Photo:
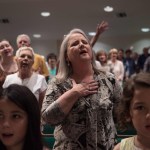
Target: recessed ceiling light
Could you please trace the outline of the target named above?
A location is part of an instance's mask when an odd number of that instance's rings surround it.
[[[33,37],[37,38],[41,38],[41,35],[39,34],[33,34]]]
[[[144,32],[149,32],[150,30],[150,28],[141,28],[141,31]]]
[[[105,6],[107,7],[104,7],[104,11],[107,12],[112,12],[113,11],[113,7],[109,6]]]
[[[41,12],[41,16],[46,17],[50,16],[50,12]]]
[[[96,34],[95,32],[89,32],[88,35],[93,36],[97,35]]]

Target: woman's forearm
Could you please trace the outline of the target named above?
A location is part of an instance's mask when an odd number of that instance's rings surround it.
[[[42,115],[44,120],[49,123],[54,125],[57,124],[58,124],[63,121],[63,120],[70,111],[72,108],[75,102],[78,100],[79,96],[78,92],[72,89],[70,90],[69,90],[62,95],[55,101],[47,106],[44,106],[47,104],[42,104],[44,105],[42,106],[47,108],[43,110]]]

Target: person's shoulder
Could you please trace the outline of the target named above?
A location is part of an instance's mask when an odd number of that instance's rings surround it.
[[[119,64],[123,64],[123,62],[119,60],[117,60],[118,65]],[[126,60],[127,60],[127,59],[126,58]]]
[[[114,75],[115,74],[110,73],[112,72],[101,70],[100,69],[98,73],[94,73],[97,75],[103,78],[105,78],[112,77],[113,79]]]
[[[105,72],[107,73],[105,73],[107,78],[115,78],[114,74],[108,71]]]
[[[112,72],[107,71],[103,72],[104,71],[100,71],[98,74],[98,77],[99,79],[108,80],[112,82],[115,82],[115,78],[114,74],[110,73]]]
[[[135,136],[133,136],[131,137],[125,138],[121,140],[120,145],[120,149],[132,149],[134,146],[134,140]]]
[[[117,81],[115,77],[115,75],[110,72],[106,71],[108,72],[102,73],[101,72],[99,79],[101,79],[107,83],[108,86],[108,84],[112,86],[112,89],[115,85],[116,86]]]
[[[33,72],[33,76],[37,76],[38,78],[43,79],[44,78],[45,80],[45,76],[35,72]]]
[[[120,150],[120,143],[118,143],[114,148],[113,150]]]
[[[17,75],[17,71],[16,73],[10,74],[7,75],[6,78],[10,78],[18,76]]]

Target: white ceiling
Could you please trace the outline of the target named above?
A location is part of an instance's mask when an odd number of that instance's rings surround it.
[[[109,24],[109,30],[102,35],[106,37],[108,36],[110,37],[130,35],[139,35],[150,34],[150,33],[143,33],[140,31],[141,27],[150,27],[150,0],[0,0],[0,20],[4,18],[9,19],[10,23],[8,24],[2,24],[0,21],[0,39],[6,38],[10,40],[15,39],[18,34],[26,33],[32,37],[33,33],[38,33],[42,35],[41,40],[50,39],[62,39],[63,35],[67,33],[71,29],[76,27],[83,29],[87,33],[90,31],[95,31],[97,24],[103,20],[106,20]],[[110,13],[103,12],[103,8],[108,5],[113,6],[114,8],[114,12]],[[50,17],[46,18],[41,17],[40,14],[43,11],[50,11],[51,15]],[[125,12],[128,16],[124,18],[118,18],[115,14],[121,12]]]

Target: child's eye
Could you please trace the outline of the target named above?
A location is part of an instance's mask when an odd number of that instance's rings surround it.
[[[13,117],[14,119],[18,119],[21,118],[21,115],[17,114],[14,114]]]
[[[0,114],[0,119],[3,119],[4,115],[3,117],[3,114]]]
[[[144,110],[144,106],[137,106],[136,109],[139,110]]]

